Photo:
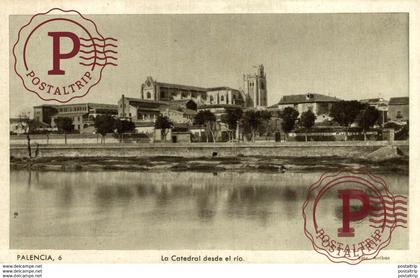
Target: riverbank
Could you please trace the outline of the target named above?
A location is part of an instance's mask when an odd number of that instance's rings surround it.
[[[409,159],[405,156],[378,161],[360,158],[340,157],[333,156],[320,158],[308,157],[278,157],[256,156],[217,157],[207,158],[209,157],[193,158],[166,156],[160,156],[156,157],[44,157],[33,159],[11,157],[10,166],[12,170],[28,169],[42,171],[152,171],[168,171],[181,172],[185,171],[202,172],[212,172],[214,173],[226,171],[247,172],[266,172],[273,173],[319,171],[334,171],[340,169],[349,167],[354,168],[362,168],[366,167],[378,173],[389,173],[408,174]]]
[[[155,157],[165,156],[170,157],[200,158],[223,157],[237,157],[241,156],[250,157],[330,157],[334,156],[337,157],[366,158],[367,155],[385,147],[390,147],[397,148],[402,155],[408,156],[409,146],[407,141],[396,141],[391,145],[386,141],[352,141],[340,142],[336,141],[326,142],[267,142],[245,143],[187,143],[189,144],[159,143],[127,144],[82,144],[32,145],[32,153],[39,158],[48,157]],[[27,145],[10,145],[10,157],[21,158],[28,157]]]

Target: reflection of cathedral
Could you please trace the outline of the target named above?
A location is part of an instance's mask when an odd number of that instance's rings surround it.
[[[244,75],[244,90],[246,95],[248,99],[248,107],[258,108],[267,106],[267,98],[266,75],[264,71],[264,66],[259,64],[258,69],[256,74],[250,74]]]

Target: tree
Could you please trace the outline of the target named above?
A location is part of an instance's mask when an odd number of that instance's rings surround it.
[[[403,127],[398,130],[395,130],[395,140],[407,140],[409,137],[409,123],[407,120],[407,122]]]
[[[28,111],[22,111],[18,116],[18,121],[23,130],[25,135],[26,135],[27,140],[27,144],[28,156],[30,160],[37,157],[39,152],[38,146],[37,142],[36,145],[35,156],[32,156],[31,141],[31,134],[37,133],[39,129],[45,127],[45,124],[44,124],[39,121],[35,119],[31,119],[30,116],[31,113]],[[48,145],[48,140],[47,143]]]
[[[155,122],[155,129],[160,129],[161,131],[161,139],[163,138],[166,143],[166,136],[169,132],[170,129],[173,128],[173,124],[167,116],[165,116],[159,115]]]
[[[376,108],[371,106],[368,106],[361,110],[356,120],[360,128],[361,127],[362,128],[364,136],[364,141],[366,141],[366,132],[369,128],[373,127],[376,122],[378,121],[379,117],[379,112]]]
[[[261,136],[265,134],[267,140],[267,136],[269,136],[271,132],[271,123],[270,121],[272,116],[270,112],[265,110],[259,110],[261,111],[257,111],[260,121],[259,125],[257,129],[260,136]]]
[[[306,129],[305,136],[305,141],[309,141],[307,140],[307,136],[308,130],[314,126],[316,117],[314,113],[312,111],[308,110],[308,111],[302,113],[300,117],[300,125]]]
[[[94,126],[96,130],[97,133],[101,134],[102,138],[101,139],[101,143],[105,143],[105,137],[107,133],[110,133],[114,131],[114,127],[115,127],[114,121],[115,121],[113,117],[109,115],[105,114],[106,115],[99,115],[95,118],[94,122]]]
[[[130,133],[135,131],[135,125],[132,121],[116,119],[114,121],[114,127],[116,131],[120,136],[120,142],[122,141],[124,132],[125,133]]]
[[[74,128],[72,119],[67,117],[60,117],[55,120],[55,121],[58,131],[64,133],[65,143],[66,145],[67,143],[67,133],[68,133],[72,132]]]
[[[348,134],[348,129],[353,122],[355,122],[356,118],[359,114],[360,112],[363,108],[363,104],[357,101],[353,100],[354,101],[340,101],[333,104],[330,112],[330,116],[339,124],[346,127],[346,131],[345,140],[347,140]]]
[[[251,138],[252,142],[255,142],[255,133],[261,124],[261,114],[257,111],[251,110],[247,110],[243,115],[241,119],[241,123],[243,127],[245,133],[250,134],[251,134]]]
[[[31,138],[30,134],[32,133],[32,129],[30,124],[31,120],[29,118],[30,112],[21,112],[19,115],[19,123],[24,129],[26,137],[28,150],[29,159],[33,158],[32,157],[31,142]]]
[[[229,138],[231,142],[235,136],[233,135],[238,133],[239,126],[239,122],[243,114],[242,109],[238,108],[234,108],[236,109],[228,110],[227,113],[222,115],[221,121],[226,124],[229,130]],[[240,138],[235,138],[238,139]]]
[[[208,131],[212,134],[213,142],[216,142],[216,139],[214,135],[214,129],[216,121],[216,117],[211,111],[207,110],[201,110],[196,114],[194,118],[194,122],[195,124],[204,125],[206,128],[206,139],[208,143],[209,141]]]
[[[287,134],[292,131],[295,127],[297,119],[299,115],[299,112],[293,108],[291,107],[286,107],[281,114],[282,121],[281,126],[282,130]]]

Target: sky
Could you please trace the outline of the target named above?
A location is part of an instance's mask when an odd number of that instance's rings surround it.
[[[408,14],[399,13],[377,14],[362,13],[358,14],[222,14],[204,15],[85,15],[97,23],[101,35],[118,38],[118,67],[105,67],[101,82],[83,98],[69,103],[94,102],[116,104],[121,95],[139,98],[141,85],[148,75],[161,82],[207,87],[227,86],[238,89],[242,88],[242,74],[256,72],[256,65],[263,64],[267,75],[268,105],[277,103],[283,95],[315,93],[333,96],[343,99],[358,99],[380,97],[386,98],[408,96]],[[16,74],[10,70],[10,113],[12,117],[26,111],[32,111],[32,106],[46,103],[33,93],[25,90]],[[17,30],[30,19],[26,16],[10,16],[10,53],[17,36]],[[10,54],[10,68],[13,69],[13,56]]]

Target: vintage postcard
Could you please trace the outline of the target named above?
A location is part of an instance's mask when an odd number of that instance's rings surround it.
[[[246,5],[229,1],[204,2],[170,1],[144,2],[115,1],[107,2],[35,1],[8,1],[1,19],[1,74],[2,103],[1,224],[0,257],[1,263],[301,263],[305,262],[349,264],[370,263],[420,263],[420,227],[418,223],[420,207],[418,186],[419,144],[416,139],[420,106],[418,95],[419,1],[370,1],[337,3],[320,1],[275,2],[257,1]]]

